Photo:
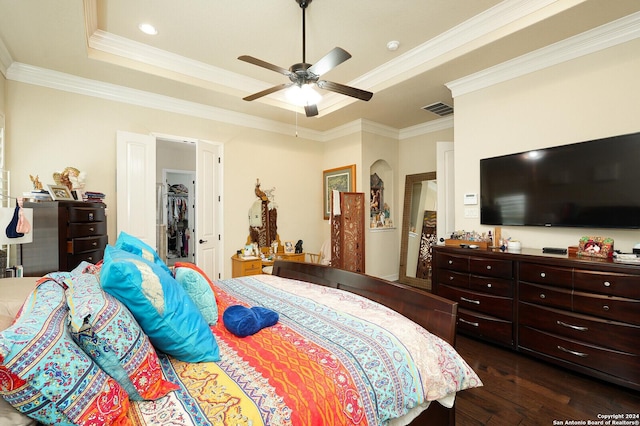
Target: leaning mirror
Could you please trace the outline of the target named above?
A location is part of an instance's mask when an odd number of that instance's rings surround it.
[[[437,243],[437,219],[436,215],[437,201],[437,185],[435,172],[407,175],[405,182],[400,260],[399,282],[430,290],[431,286],[431,275],[432,267],[431,262],[432,252],[431,247]]]

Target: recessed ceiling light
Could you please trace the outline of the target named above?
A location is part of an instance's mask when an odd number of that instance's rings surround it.
[[[388,42],[387,45],[388,50],[393,51],[397,50],[399,46],[399,41],[394,40]]]
[[[143,23],[139,25],[139,29],[144,33],[150,35],[156,35],[159,33],[158,32],[154,26],[150,24],[146,23]]]

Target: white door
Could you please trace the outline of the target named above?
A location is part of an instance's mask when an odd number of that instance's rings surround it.
[[[455,205],[454,182],[454,142],[437,142],[437,171],[436,169],[438,203],[437,204],[437,234],[438,240],[441,238],[448,238],[455,230]]]
[[[221,223],[221,180],[222,179],[220,145],[198,140],[196,151],[196,195],[195,206],[196,213],[194,243],[197,265],[212,279],[221,279],[221,269],[217,266],[223,264],[219,256],[222,252]]]
[[[155,184],[156,176],[155,168],[156,156],[156,141],[154,136],[117,131],[117,179],[116,190],[117,208],[116,221],[118,234],[122,231],[137,237],[156,249],[156,226],[155,222],[156,214]]]

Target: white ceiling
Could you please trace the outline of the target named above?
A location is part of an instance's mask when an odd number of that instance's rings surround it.
[[[369,0],[313,0],[306,11],[306,60],[312,64],[338,45],[352,54],[352,58],[325,74],[322,78],[374,92],[373,100],[366,102],[327,92],[319,105],[320,116],[306,119],[304,112],[287,104],[281,92],[252,102],[242,101],[243,97],[289,80],[284,75],[237,60],[239,55],[250,55],[284,68],[302,61],[302,10],[295,0],[191,0],[187,2],[167,0],[0,0],[0,69],[7,78],[12,78],[12,69],[41,73],[45,70],[65,73],[66,84],[73,85],[82,80],[77,77],[139,90],[286,124],[298,123],[307,129],[326,131],[362,118],[396,129],[410,128],[441,117],[420,108],[436,102],[443,102],[455,107],[447,83],[486,69],[639,11],[640,0]],[[141,22],[152,23],[160,32],[155,36],[147,36],[137,29]],[[391,39],[401,42],[398,50],[390,51],[385,47]]]

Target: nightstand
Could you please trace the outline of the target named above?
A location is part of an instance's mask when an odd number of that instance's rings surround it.
[[[258,257],[252,257],[246,258],[235,255],[231,257],[232,263],[232,276],[233,278],[245,276],[261,274],[262,272],[262,260]]]

